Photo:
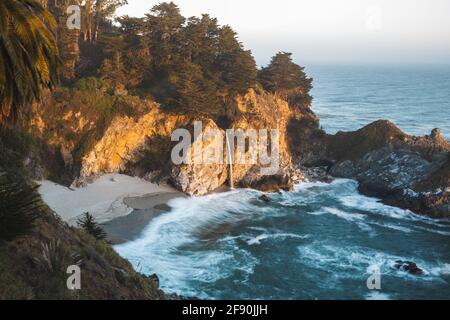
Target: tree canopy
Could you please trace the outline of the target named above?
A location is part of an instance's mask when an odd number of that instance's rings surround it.
[[[145,68],[141,68],[142,78],[140,89],[151,93],[166,109],[176,112],[183,112],[197,110],[198,114],[216,116],[224,113],[225,101],[238,93],[244,93],[256,84],[257,74],[256,64],[250,51],[245,50],[237,38],[237,34],[228,26],[220,26],[217,20],[206,14],[199,18],[193,17],[187,19],[182,16],[177,5],[172,2],[155,5],[142,20],[125,17],[118,20],[121,24],[121,29],[126,37],[138,37],[140,50],[147,48],[147,63]]]
[[[292,57],[292,53],[282,52],[278,52],[271,60],[270,64],[259,71],[258,78],[264,89],[281,95],[288,100],[293,107],[307,107],[311,104],[312,98],[309,93],[312,88],[312,78],[308,78],[304,72],[304,68],[293,62]]]
[[[91,0],[82,2],[75,0],[81,4],[83,20],[80,31],[67,31],[64,18],[63,5],[48,3],[50,9],[57,18],[57,37],[63,63],[61,77],[69,87],[81,78],[96,77],[109,83],[112,92],[151,96],[168,111],[178,113],[209,116],[216,119],[228,115],[238,114],[238,110],[226,110],[235,104],[229,103],[237,94],[244,94],[260,83],[264,89],[282,95],[295,105],[309,104],[312,99],[309,95],[312,80],[306,77],[304,69],[293,62],[290,53],[280,52],[274,57],[269,65],[258,72],[252,52],[244,48],[236,33],[230,26],[220,25],[217,19],[205,14],[200,17],[184,17],[177,5],[172,2],[157,3],[143,18],[123,16],[116,19],[117,25],[109,23],[116,8],[124,4],[127,0]],[[0,117],[17,109],[8,97],[15,97],[16,104],[24,104],[39,96],[40,85],[52,86],[54,82],[54,70],[57,64],[55,38],[42,22],[49,20],[48,26],[55,26],[51,16],[32,4],[37,0],[6,0],[1,2],[1,6],[9,10],[9,4],[20,4],[28,10],[36,10],[38,19],[31,19],[33,28],[42,28],[41,33],[30,40],[42,39],[37,46],[31,47],[26,34],[22,32],[13,38],[18,29],[5,30],[3,22],[0,36],[4,39],[0,53],[6,57],[3,61],[13,61],[8,66],[20,66],[14,70],[24,70],[19,77],[10,70],[5,74],[18,83],[14,86],[0,86],[0,95],[4,96]],[[15,56],[5,45],[9,40],[13,45],[17,40],[25,46],[16,45],[16,50],[27,49]],[[23,66],[34,59],[34,70],[30,74]],[[10,13],[7,20],[12,24],[21,23],[20,18],[16,22]],[[0,78],[0,83],[13,83]],[[64,5],[69,0],[61,0]],[[33,85],[28,87],[25,82]]]
[[[312,79],[306,77],[304,70],[304,68],[294,63],[292,59],[292,53],[278,52],[271,60],[270,64],[266,67],[262,68],[259,74],[259,80],[265,89],[274,92],[280,92],[294,89],[301,88],[308,92],[311,87]]]

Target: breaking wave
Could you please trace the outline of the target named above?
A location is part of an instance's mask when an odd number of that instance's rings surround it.
[[[244,189],[209,195],[203,197],[172,200],[169,204],[172,210],[152,220],[137,240],[114,247],[120,254],[130,260],[138,271],[148,274],[157,273],[164,291],[202,298],[235,299],[381,299],[444,298],[450,297],[450,224],[445,220],[438,221],[415,215],[409,211],[384,205],[376,199],[363,196],[357,192],[357,185],[355,181],[340,179],[330,184],[320,183],[306,183],[295,186],[294,192],[269,194],[271,200],[268,204],[258,199],[262,193],[252,190]],[[368,270],[376,266],[381,272],[381,291],[372,291],[367,288],[366,281],[370,274]],[[414,276],[395,267],[398,260],[415,262],[423,271],[423,276]]]

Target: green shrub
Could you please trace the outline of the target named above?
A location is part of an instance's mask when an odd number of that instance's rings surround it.
[[[105,240],[107,236],[105,232],[98,224],[95,220],[93,216],[87,212],[77,221],[77,225],[81,228],[86,232],[94,237],[95,239],[100,240]]]
[[[74,83],[73,88],[77,89],[81,91],[87,91],[87,92],[100,90],[101,91],[106,91],[104,92],[111,90],[111,86],[109,82],[105,80],[100,79],[96,77],[85,77],[87,78],[82,78]]]
[[[30,154],[30,150],[39,150],[39,145],[36,139],[29,134],[25,132],[19,132],[9,129],[0,129],[0,167],[7,168],[9,172],[19,172],[26,173],[23,169],[23,162],[26,157]]]
[[[0,171],[0,240],[9,241],[14,239],[19,236],[25,235],[29,233],[40,213],[42,202],[40,196],[36,190],[37,186],[32,187],[20,177],[11,177],[11,175]]]
[[[66,270],[68,266],[76,264],[77,265],[81,264],[81,260],[78,254],[74,253],[70,253],[68,249],[57,239],[51,241],[48,243],[42,243],[42,256],[36,258],[36,262],[51,275],[65,275]]]

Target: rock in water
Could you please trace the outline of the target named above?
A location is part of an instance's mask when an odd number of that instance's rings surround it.
[[[396,260],[395,268],[409,273],[413,275],[423,275],[424,273],[422,269],[418,267],[416,263],[409,261]]]
[[[267,196],[267,195],[263,195],[259,197],[260,200],[264,202],[269,203],[271,201],[270,197]]]
[[[240,182],[242,187],[247,187],[251,188],[265,192],[278,192],[281,190],[288,191],[292,191],[293,187],[293,183],[288,174],[284,173],[274,175],[266,176],[261,176],[257,179],[249,182],[245,180]]]
[[[412,210],[413,212],[439,218],[450,216],[450,193],[446,191],[450,183],[450,145],[442,136],[439,129],[434,129],[431,134],[423,137],[416,137],[405,134],[393,124],[387,121],[377,121],[355,132],[340,132],[333,136],[327,136],[328,157],[337,162],[330,169],[329,173],[335,177],[355,179],[359,182],[359,191],[364,194],[381,198],[385,204]]]

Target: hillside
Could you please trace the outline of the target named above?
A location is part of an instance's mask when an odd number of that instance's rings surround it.
[[[65,223],[43,203],[39,199],[39,204],[33,207],[36,218],[27,234],[21,235],[12,240],[5,241],[4,239],[0,241],[0,299],[166,299],[164,293],[158,289],[158,285],[155,280],[140,274],[134,270],[129,262],[119,256],[108,243],[102,240],[97,240],[83,230],[70,227]],[[70,274],[65,273],[70,265],[79,265],[81,272],[81,290],[68,290],[66,282]],[[0,216],[7,205],[14,207],[10,202],[10,193],[4,193],[5,188],[17,179],[7,175],[3,172],[0,177],[0,191],[3,198],[0,207]],[[24,182],[13,188],[15,193],[25,192],[37,193]],[[4,237],[4,230],[0,235]]]

